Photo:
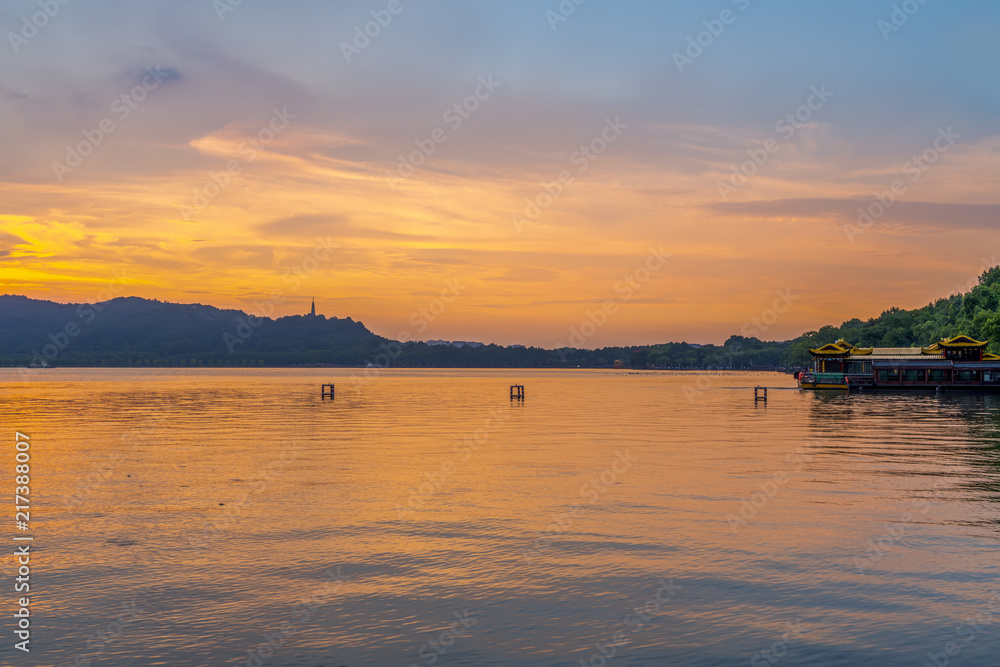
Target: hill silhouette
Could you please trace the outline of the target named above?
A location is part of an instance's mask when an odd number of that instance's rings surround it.
[[[61,304],[12,295],[0,296],[0,360],[7,364],[44,360],[53,365],[141,365],[241,365],[325,363],[330,364],[353,364],[385,341],[354,320],[318,316],[294,316],[275,319],[254,317],[237,310],[226,310],[200,304],[179,304],[133,297],[122,297],[96,304]]]
[[[553,351],[540,348],[508,348],[492,344],[473,348],[440,347],[411,342],[403,344],[375,335],[361,323],[348,318],[300,315],[277,318],[255,317],[241,311],[198,304],[180,304],[133,297],[121,297],[95,304],[62,304],[15,295],[0,296],[0,365],[17,366],[44,361],[53,366],[288,366],[307,365],[457,367],[538,367],[609,366],[616,360],[628,360],[628,348]]]

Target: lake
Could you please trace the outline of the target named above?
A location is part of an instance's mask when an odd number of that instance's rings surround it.
[[[848,394],[800,392],[791,376],[777,373],[500,370],[266,369],[6,369],[0,369],[0,418],[12,471],[17,431],[30,436],[30,531],[17,531],[11,513],[4,569],[8,626],[1,652],[5,665],[278,665],[316,667],[367,665],[687,665],[970,665],[1000,665],[1000,396],[945,394]],[[14,649],[14,547],[30,533],[30,655]],[[509,401],[510,384],[525,384],[525,401]],[[768,403],[753,403],[754,385],[769,386]],[[335,400],[320,400],[320,384],[336,383]],[[10,502],[16,482],[10,473],[3,493]]]

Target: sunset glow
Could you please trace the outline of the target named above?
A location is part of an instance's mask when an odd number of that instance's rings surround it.
[[[29,39],[5,39],[0,74],[0,269],[2,292],[64,302],[91,302],[120,294],[285,314],[306,313],[314,296],[321,314],[359,319],[377,334],[556,346],[609,299],[617,310],[584,346],[645,344],[673,340],[720,343],[790,294],[787,310],[756,333],[763,339],[781,339],[852,317],[872,317],[888,306],[917,307],[957,291],[996,260],[1000,82],[996,74],[998,7],[979,3],[976,11],[956,12],[949,3],[926,3],[897,30],[886,30],[892,3],[849,2],[807,7],[741,1],[729,3],[584,3],[563,19],[554,2],[403,4],[362,48],[355,40],[385,3],[243,3],[224,13],[204,2],[67,4]],[[460,286],[458,297],[421,332],[412,323],[451,283]],[[0,11],[0,23],[17,36],[36,2],[9,2]],[[687,50],[725,9],[731,19],[695,58]],[[643,282],[635,279],[653,249],[670,257]],[[886,197],[893,199],[868,225],[858,213]],[[631,294],[615,286],[632,276]]]

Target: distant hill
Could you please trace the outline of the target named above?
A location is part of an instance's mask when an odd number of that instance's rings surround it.
[[[253,317],[239,310],[225,310],[201,304],[178,304],[127,296],[96,304],[62,304],[13,295],[0,296],[0,366],[17,366],[44,360],[52,366],[284,366],[311,365],[443,367],[606,367],[618,360],[627,363],[629,351],[626,347],[595,350],[511,348],[495,345],[459,348],[412,343],[401,344],[374,334],[358,321],[320,316],[293,316],[274,319]]]
[[[179,304],[132,297],[123,297],[96,304],[61,304],[14,295],[0,296],[0,363],[11,365],[44,359],[52,365],[243,365],[324,363],[335,364],[359,363],[386,341],[371,332],[361,323],[349,319],[297,316],[275,319],[251,317],[239,310],[224,310],[200,304]]]

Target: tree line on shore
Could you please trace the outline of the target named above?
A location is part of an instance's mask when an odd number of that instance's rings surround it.
[[[924,307],[908,310],[892,307],[867,320],[851,319],[838,326],[829,325],[787,341],[763,341],[733,335],[721,346],[692,346],[685,343],[670,343],[645,347],[631,357],[631,365],[636,368],[748,368],[754,366],[797,368],[808,366],[811,360],[808,350],[841,339],[861,347],[896,347],[927,346],[941,339],[964,334],[980,340],[989,339],[988,351],[1000,354],[1000,265],[984,271],[978,278],[978,283],[965,292],[940,298]]]

